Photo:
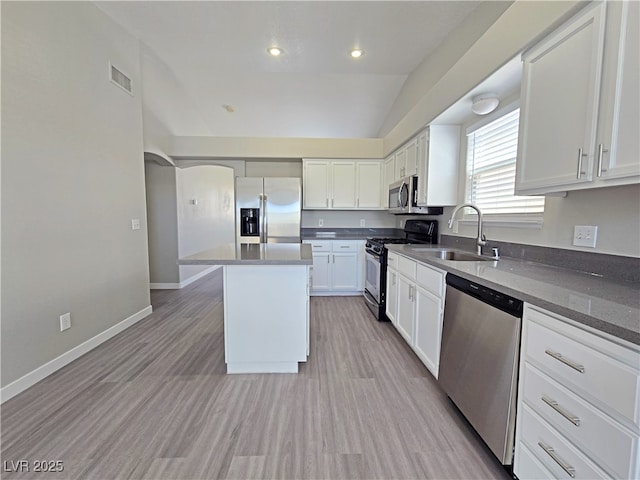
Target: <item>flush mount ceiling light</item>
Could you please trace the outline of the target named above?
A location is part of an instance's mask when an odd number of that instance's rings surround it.
[[[231,105],[227,104],[223,104],[222,107],[224,109],[228,112],[230,113],[234,112],[234,107]]]
[[[272,56],[277,57],[283,54],[284,52],[281,48],[274,46],[267,48],[267,52]]]
[[[494,111],[497,107],[499,103],[499,100],[496,94],[490,93],[485,93],[472,98],[472,112],[479,115],[485,115],[490,113]]]
[[[356,48],[351,50],[350,54],[352,58],[360,58],[363,54],[364,56],[364,51],[361,49]]]

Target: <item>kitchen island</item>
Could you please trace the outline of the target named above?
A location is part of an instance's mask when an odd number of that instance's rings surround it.
[[[298,373],[298,362],[306,361],[309,351],[309,270],[312,263],[311,247],[307,244],[286,244],[269,243],[265,244],[230,244],[221,246],[179,259],[179,265],[222,265],[224,269],[223,277],[224,287],[224,331],[225,361],[228,374],[251,373]]]

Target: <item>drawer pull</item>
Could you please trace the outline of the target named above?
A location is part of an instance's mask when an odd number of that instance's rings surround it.
[[[547,445],[543,442],[539,440],[538,444],[571,478],[575,478],[575,468],[571,466],[561,459],[555,452],[553,448]]]
[[[569,421],[576,426],[580,426],[580,422],[581,422],[580,418],[572,414],[560,406],[558,402],[545,395],[543,395],[540,399]]]
[[[351,247],[347,245],[344,245],[340,246],[340,248],[351,248]]]
[[[574,362],[565,358],[561,354],[547,349],[545,352],[547,354],[559,361],[581,373],[585,373],[585,368],[581,365]]]

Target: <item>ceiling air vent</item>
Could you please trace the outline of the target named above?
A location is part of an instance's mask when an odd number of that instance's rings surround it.
[[[132,95],[132,80],[126,75],[117,68],[110,63],[109,62],[110,74],[110,78],[111,82],[118,86],[131,95]]]

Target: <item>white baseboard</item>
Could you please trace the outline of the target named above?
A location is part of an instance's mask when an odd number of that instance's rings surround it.
[[[20,378],[0,389],[0,404],[15,396],[78,358],[136,323],[152,313],[152,306],[150,305],[104,331],[68,351],[32,371]]]
[[[221,265],[214,265],[206,269],[179,283],[150,283],[150,289],[180,289],[185,287],[214,271],[221,267]]]
[[[309,296],[363,296],[363,291],[315,291],[317,292],[311,291]]]
[[[150,283],[149,285],[151,290],[162,289],[179,289],[181,288],[180,283]]]

